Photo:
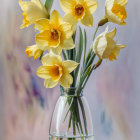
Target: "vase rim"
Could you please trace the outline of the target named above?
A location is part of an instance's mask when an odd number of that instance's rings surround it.
[[[65,96],[74,97],[79,97],[83,96],[83,89],[82,88],[78,91],[80,92],[78,92],[76,87],[64,88],[60,86],[61,96]]]

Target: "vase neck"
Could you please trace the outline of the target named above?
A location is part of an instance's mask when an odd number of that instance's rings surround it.
[[[62,96],[76,97],[80,97],[83,96],[83,89],[81,89],[78,91],[77,92],[77,88],[71,87],[73,88],[66,88],[60,87],[61,95]]]

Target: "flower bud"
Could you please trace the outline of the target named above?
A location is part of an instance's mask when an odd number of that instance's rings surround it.
[[[100,20],[98,24],[98,26],[102,26],[108,22],[108,19],[106,18],[104,18]]]

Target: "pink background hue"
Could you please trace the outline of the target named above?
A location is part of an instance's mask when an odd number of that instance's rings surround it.
[[[43,88],[43,81],[36,76],[36,69],[41,63],[28,58],[24,52],[26,46],[31,45],[35,43],[34,38],[35,35],[32,27],[23,30],[19,30],[19,27],[22,21],[21,11],[18,5],[18,0],[1,0],[0,17],[1,24],[0,25],[0,91],[0,140],[47,140],[48,138],[49,123],[54,106],[59,95],[59,91],[57,87],[50,90]],[[104,64],[98,69],[92,75],[85,90],[85,95],[90,105],[93,118],[94,128],[95,140],[139,140],[140,135],[139,130],[140,132],[140,93],[139,95],[140,87],[140,64],[139,60],[140,50],[139,44],[140,44],[139,34],[140,30],[139,26],[140,24],[139,8],[140,2],[137,0],[130,1],[127,7],[128,15],[127,26],[119,26],[110,24],[110,29],[116,26],[118,27],[117,37],[118,43],[122,43],[127,44],[127,48],[122,51],[117,61],[112,62],[104,61]],[[88,41],[90,45],[94,31],[98,21],[104,14],[104,1],[98,1],[99,5],[98,9],[94,15],[94,28],[86,28],[89,36]],[[60,8],[59,4],[59,0],[55,0],[53,8],[57,9],[62,15],[64,14]],[[102,27],[99,31],[98,34],[106,28]]]

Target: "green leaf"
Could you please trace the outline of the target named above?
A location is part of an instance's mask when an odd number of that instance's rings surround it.
[[[87,123],[86,114],[85,116],[85,111],[82,100],[80,99],[82,98],[78,98],[79,104],[81,108],[83,118],[84,122],[85,130],[87,136],[88,136]]]
[[[78,62],[80,62],[83,50],[83,36],[82,31],[80,26],[79,29],[79,34],[80,36],[78,46],[76,49],[76,62],[80,63]]]
[[[83,66],[84,68],[85,62],[86,53],[86,49],[87,47],[86,48],[87,44],[87,36],[85,28],[84,30],[84,53]]]
[[[66,60],[68,59],[67,56],[67,55],[65,51],[66,50],[62,50],[62,53],[65,61]]]
[[[84,73],[80,81],[80,87],[81,85],[82,84],[84,80],[87,76],[89,73],[92,66],[92,64],[91,64]]]
[[[96,55],[93,51],[90,57],[86,63],[85,67],[84,71],[85,70],[92,64],[94,59]]]
[[[92,67],[90,70],[88,75],[83,83],[83,87],[82,85],[83,89],[85,87],[87,82],[89,78],[92,73],[92,72],[94,69],[95,65],[93,66]]]
[[[46,0],[45,3],[45,7],[50,14],[51,7],[52,9],[53,1],[55,0]]]
[[[80,36],[78,45],[76,49],[76,62],[80,63],[83,51],[83,36],[82,31],[80,26],[79,29],[79,36]],[[75,84],[76,84],[77,79],[79,71],[80,65],[76,68],[75,73],[74,85]]]

